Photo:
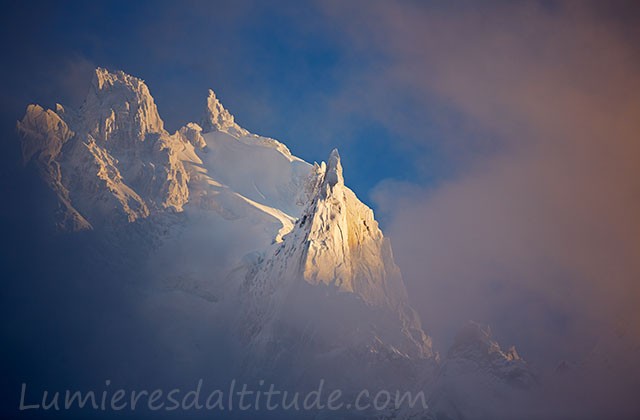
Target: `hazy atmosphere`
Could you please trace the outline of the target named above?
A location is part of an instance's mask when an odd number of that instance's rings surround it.
[[[3,356],[12,362],[2,386],[9,391],[2,398],[12,404],[27,365],[36,377],[49,377],[36,365],[38,341],[16,322],[38,327],[45,343],[63,322],[75,340],[91,340],[93,326],[120,322],[104,315],[83,315],[92,308],[109,310],[111,299],[122,299],[122,322],[132,321],[131,332],[166,322],[164,308],[179,307],[180,303],[156,300],[139,291],[113,290],[110,278],[85,278],[94,268],[66,267],[86,238],[63,235],[69,248],[51,249],[53,231],[44,216],[56,205],[32,168],[23,165],[16,125],[32,102],[54,110],[57,102],[77,109],[82,104],[97,67],[122,71],[145,80],[169,133],[201,117],[209,87],[243,129],[282,141],[293,154],[311,163],[326,160],[333,148],[339,149],[345,184],[374,212],[404,278],[409,302],[422,319],[422,328],[434,340],[434,350],[445,355],[457,331],[470,320],[489,326],[502,347],[516,346],[519,354],[544,375],[552,373],[561,362],[578,365],[593,357],[593,348],[606,348],[612,368],[592,392],[608,389],[626,404],[625,395],[637,395],[640,339],[640,134],[640,9],[636,2],[427,2],[329,1],[295,2],[111,2],[9,2],[2,11],[2,97],[0,113],[4,147],[0,169],[3,198],[3,334],[14,337],[16,345]],[[243,250],[245,236],[221,228],[218,257],[196,271],[229,264],[233,249]],[[81,301],[50,329],[39,323],[44,313],[54,313],[76,294]],[[112,372],[123,358],[136,358],[135,344],[113,345]],[[136,345],[174,342],[173,333],[152,331]],[[173,357],[186,349],[164,350],[157,357]],[[114,343],[129,333],[106,331]],[[104,341],[98,340],[87,348],[105,352]],[[52,372],[63,372],[66,359],[62,358]],[[183,313],[183,323],[202,318]],[[60,287],[41,281],[49,275]],[[60,290],[64,285],[74,290],[71,296]],[[201,347],[216,347],[213,337]],[[196,358],[184,362],[197,370]],[[214,318],[203,305],[202,316]]]

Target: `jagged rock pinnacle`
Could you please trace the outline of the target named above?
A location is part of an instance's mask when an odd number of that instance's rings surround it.
[[[144,141],[148,134],[165,134],[164,125],[152,96],[143,80],[120,71],[112,72],[99,67],[95,72],[89,91],[81,110],[85,117],[86,127],[93,137],[100,141],[109,141],[113,138],[122,148],[131,147],[134,141]]]
[[[337,149],[333,149],[328,159],[326,172],[325,179],[325,183],[330,186],[333,187],[338,184],[343,185],[344,183],[342,166],[340,160],[340,156]]]
[[[217,131],[224,131],[236,126],[233,115],[228,112],[217,98],[213,90],[209,88],[207,100],[207,105],[205,110],[205,114],[202,120],[201,125],[204,132]]]

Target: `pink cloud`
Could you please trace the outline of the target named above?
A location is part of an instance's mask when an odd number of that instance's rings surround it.
[[[427,327],[445,337],[453,326],[470,318],[499,323],[498,328],[509,339],[527,344],[529,352],[546,361],[584,355],[602,332],[623,324],[635,341],[640,338],[640,317],[636,308],[640,292],[640,100],[640,61],[637,46],[628,37],[628,28],[582,4],[561,4],[548,9],[532,4],[501,4],[497,6],[459,8],[455,6],[427,7],[417,3],[368,2],[360,7],[335,4],[326,8],[360,49],[377,48],[389,59],[386,66],[361,76],[336,102],[348,102],[355,92],[364,93],[369,112],[382,118],[393,132],[407,134],[406,120],[383,117],[391,111],[383,99],[390,90],[405,89],[424,99],[425,114],[434,98],[451,106],[489,136],[454,138],[446,132],[439,146],[448,150],[452,162],[465,162],[458,175],[435,187],[400,185],[391,181],[381,184],[375,193],[376,201],[390,221],[387,232],[393,241],[395,252]],[[488,138],[499,140],[487,150],[477,146]]]

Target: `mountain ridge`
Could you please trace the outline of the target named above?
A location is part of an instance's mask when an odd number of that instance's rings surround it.
[[[239,126],[210,89],[199,124],[191,121],[172,134],[168,132],[145,82],[128,74],[97,68],[85,102],[76,110],[57,105],[54,111],[30,104],[17,129],[21,136],[24,162],[33,162],[58,198],[60,210],[59,229],[73,231],[90,229],[124,231],[143,222],[164,232],[146,259],[152,289],[186,294],[237,313],[232,329],[246,348],[244,365],[254,372],[264,370],[297,384],[321,374],[349,383],[439,388],[435,382],[449,366],[467,366],[456,353],[449,352],[443,361],[432,348],[431,339],[424,331],[417,313],[412,308],[388,239],[382,233],[372,211],[345,184],[340,155],[335,148],[325,162],[310,164],[292,154],[288,148],[277,140],[253,134]],[[498,389],[510,389],[502,369],[528,369],[514,351],[502,352],[499,348],[490,354],[497,357],[481,374],[499,380]],[[115,248],[126,243],[117,233],[110,237]],[[125,245],[147,247],[131,241]],[[222,240],[224,258],[219,256]]]

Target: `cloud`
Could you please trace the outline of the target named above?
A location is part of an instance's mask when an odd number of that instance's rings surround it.
[[[348,101],[353,92],[366,92],[371,113],[377,116],[406,143],[421,145],[436,144],[454,174],[438,184],[414,185],[389,181],[381,183],[373,195],[387,222],[395,253],[425,324],[437,337],[448,338],[457,325],[470,318],[492,323],[503,339],[522,344],[524,355],[547,364],[564,357],[581,358],[603,332],[622,325],[636,341],[640,331],[636,302],[640,294],[640,152],[640,96],[640,61],[637,47],[629,38],[629,15],[620,20],[621,11],[602,14],[585,4],[498,4],[480,7],[437,6],[412,3],[368,3],[366,8],[333,4],[325,11],[342,23],[355,48],[375,49],[385,64],[364,75],[336,101]],[[421,114],[440,127],[442,137],[422,136],[402,119],[385,118],[394,102],[382,98],[397,97],[399,91],[412,100],[412,114]],[[425,165],[431,156],[416,154],[415,165]]]

